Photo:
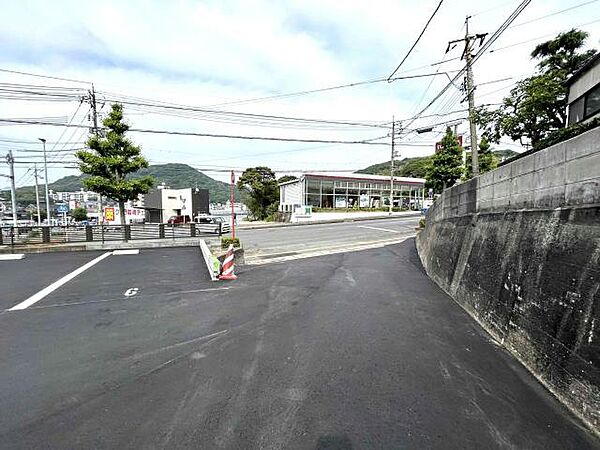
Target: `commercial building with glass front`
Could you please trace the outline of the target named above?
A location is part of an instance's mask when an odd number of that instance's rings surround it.
[[[314,208],[331,209],[372,209],[389,207],[391,182],[390,177],[377,175],[361,174],[338,174],[316,172],[314,173],[304,173],[297,179],[280,184],[280,210],[284,212],[294,212],[299,208],[310,205]],[[393,188],[393,204],[394,208],[422,209],[425,197],[425,179],[418,178],[394,177]]]

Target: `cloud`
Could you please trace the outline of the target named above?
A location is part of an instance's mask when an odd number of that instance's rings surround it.
[[[105,92],[199,106],[323,87],[387,76],[403,57],[439,1],[372,0],[343,2],[333,0],[277,1],[203,1],[151,2],[138,0],[125,2],[28,1],[12,2],[3,6],[4,23],[0,31],[0,67],[94,82],[101,101]],[[141,144],[150,159],[157,162],[184,162],[209,168],[244,167],[261,164],[281,169],[355,169],[388,159],[389,148],[381,147],[279,143],[152,135],[135,133],[131,136]],[[222,107],[241,112],[340,120],[390,122],[392,115],[404,120],[428,102],[448,81],[440,75],[433,80],[428,78],[382,83],[273,101],[263,101]],[[473,14],[472,31],[492,33],[518,4],[499,0],[489,3],[462,1],[445,2],[428,31],[400,71],[406,74],[428,73],[438,69],[430,63],[459,56],[459,48],[445,55],[446,42],[464,35],[464,16]],[[217,133],[350,140],[370,138],[386,134],[385,130],[313,127],[309,129],[277,128],[160,116],[126,105],[129,121],[137,127]],[[475,67],[475,80],[481,83],[513,76],[511,80],[479,87],[480,102],[493,103],[506,93],[513,81],[535,69],[528,55],[535,42],[485,55]],[[500,47],[591,21],[594,4],[508,30],[494,47]],[[0,99],[1,117],[72,116],[78,103],[15,102]],[[57,140],[64,130],[54,127],[0,126],[0,137]],[[532,2],[518,21],[525,21],[571,6],[569,1]],[[463,96],[453,87],[427,112],[442,114],[464,107]],[[400,146],[402,156],[431,154],[437,134],[408,137],[429,147]],[[75,84],[0,73],[0,82],[71,85]],[[82,104],[73,122],[88,124],[87,105]],[[463,63],[459,59],[443,65],[441,71],[459,69]],[[62,168],[50,168],[51,180],[71,172]],[[62,137],[85,138],[86,130],[68,131]],[[598,46],[599,32],[592,26],[590,44]],[[425,123],[442,122],[452,116],[437,116],[421,121]],[[19,167],[17,177],[26,182],[32,178]],[[0,141],[0,154],[12,144]],[[465,122],[458,130],[467,131]]]

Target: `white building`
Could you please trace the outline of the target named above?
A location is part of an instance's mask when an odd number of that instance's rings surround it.
[[[568,101],[568,125],[586,122],[600,116],[600,53],[598,53],[586,64],[575,73],[567,82],[569,88]]]
[[[284,212],[294,212],[298,208],[309,206],[328,209],[340,209],[353,208],[370,209],[388,207],[390,198],[391,181],[389,176],[374,175],[354,173],[348,174],[317,172],[303,173],[298,179],[280,184],[280,210]],[[425,179],[418,178],[394,177],[393,194],[393,206],[418,209],[422,207],[425,196]]]

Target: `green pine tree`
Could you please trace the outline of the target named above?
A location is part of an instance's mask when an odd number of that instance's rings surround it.
[[[491,150],[491,146],[488,140],[484,137],[480,140],[479,147],[478,157],[479,167],[479,173],[481,174],[489,171],[497,167],[498,160]],[[472,164],[467,164],[464,177],[466,179],[472,178]],[[471,160],[470,152],[467,155],[467,161]]]
[[[76,157],[81,161],[79,165],[81,172],[91,176],[82,181],[86,188],[118,202],[121,215],[121,224],[125,226],[125,202],[136,199],[139,194],[148,193],[154,182],[153,178],[149,176],[129,180],[126,176],[148,166],[148,161],[142,156],[140,147],[133,144],[124,134],[131,128],[123,119],[123,107],[119,104],[113,104],[108,116],[102,123],[107,130],[103,136],[92,135],[87,142],[88,150],[81,150],[76,153]]]
[[[426,177],[428,186],[434,189],[434,192],[439,193],[443,191],[446,187],[450,187],[463,175],[462,156],[463,149],[459,144],[456,136],[448,126],[446,133],[441,142],[442,148],[432,156],[430,165],[428,166]]]

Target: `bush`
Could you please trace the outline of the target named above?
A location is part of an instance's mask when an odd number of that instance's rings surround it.
[[[269,222],[273,222],[280,221],[279,202],[277,202],[270,204],[266,209],[266,215],[265,220]]]
[[[533,147],[533,151],[538,151],[577,136],[593,128],[600,126],[600,118],[596,118],[588,122],[576,124],[568,127],[559,129],[553,132],[547,137],[537,142]]]
[[[426,218],[421,218],[419,221],[419,228],[425,228],[426,224]]]
[[[221,248],[223,249],[227,249],[232,243],[235,249],[240,247],[240,243],[239,238],[226,237],[222,237],[221,240]]]

